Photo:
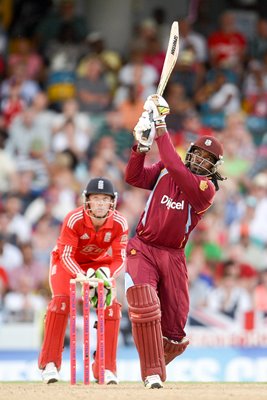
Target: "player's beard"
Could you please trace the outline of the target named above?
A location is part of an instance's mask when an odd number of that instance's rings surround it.
[[[207,175],[207,171],[206,169],[202,167],[197,164],[191,162],[189,167],[192,173],[196,174],[197,175],[203,175],[203,176]]]
[[[199,162],[193,161],[195,160],[194,158],[189,161],[189,168],[193,174],[204,176],[208,176],[212,175],[211,169],[214,165],[211,163],[207,166],[202,165],[203,163],[207,163],[208,162],[204,159],[203,159]]]

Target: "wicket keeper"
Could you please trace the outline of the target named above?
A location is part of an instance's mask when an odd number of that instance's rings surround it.
[[[60,235],[51,256],[49,279],[52,295],[52,299],[48,305],[45,320],[44,338],[39,358],[39,367],[42,371],[43,382],[50,383],[57,382],[59,378],[59,372],[61,365],[66,327],[68,322],[70,304],[69,285],[71,278],[86,279],[86,276],[99,278],[104,280],[106,295],[105,322],[105,384],[118,384],[116,360],[118,339],[121,315],[121,305],[116,298],[112,301],[111,293],[112,289],[111,278],[115,278],[121,270],[124,263],[128,232],[128,225],[126,220],[116,209],[117,194],[114,189],[111,181],[105,178],[99,177],[90,180],[84,192],[84,204],[69,213],[64,219]],[[98,345],[92,369],[95,379],[98,380]],[[91,302],[96,307],[97,300],[96,292],[91,297]]]

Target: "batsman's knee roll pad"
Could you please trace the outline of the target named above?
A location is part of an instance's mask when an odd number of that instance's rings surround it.
[[[68,296],[56,296],[50,301],[45,318],[44,335],[44,339],[41,351],[39,358],[39,368],[41,369],[45,367],[48,362],[54,362],[58,369],[60,368],[61,364],[62,355],[64,344],[65,333],[68,320],[69,310],[69,306],[70,302]]]
[[[166,371],[164,358],[163,343],[161,327],[161,312],[159,299],[155,290],[152,286],[146,284],[134,285],[128,289],[126,294],[129,308],[129,316],[132,323],[132,330],[133,336],[139,355],[141,367],[141,372],[143,381],[149,375],[159,374],[163,382],[166,380]]]

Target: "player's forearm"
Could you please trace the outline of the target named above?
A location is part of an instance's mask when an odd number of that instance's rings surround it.
[[[70,273],[73,278],[75,278],[76,277],[78,273],[83,273],[83,272],[78,263],[76,263],[75,259],[71,257],[62,256],[61,259],[61,264],[64,269],[69,273]]]
[[[156,137],[159,137],[167,133],[167,129],[166,126],[164,127],[160,127],[156,128]]]
[[[161,160],[168,171],[176,183],[180,185],[183,189],[183,190],[187,192],[185,189],[188,185],[191,187],[191,191],[194,184],[194,178],[189,170],[185,166],[180,156],[176,151],[169,134],[164,128],[159,128],[159,133],[156,138],[156,142],[158,147]]]
[[[133,149],[129,160],[125,171],[125,181],[129,184],[133,186],[138,186],[138,185],[141,181],[140,177],[144,168],[144,163],[145,155],[146,154],[137,152],[137,147],[136,145]]]
[[[131,154],[125,173],[125,181],[129,184],[133,186],[145,189],[151,190],[154,186],[159,175],[164,166],[161,161],[150,166],[144,166],[145,157],[145,153],[137,153],[135,147]]]
[[[165,167],[171,171],[174,171],[180,173],[180,167],[182,167],[182,171],[185,169],[182,161],[180,157],[176,151],[166,128],[165,127],[161,127],[156,130],[156,142],[159,150],[160,156],[161,159]]]

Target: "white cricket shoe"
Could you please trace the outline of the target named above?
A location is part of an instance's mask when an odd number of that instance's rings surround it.
[[[46,366],[44,370],[41,371],[43,382],[44,382],[48,384],[57,382],[58,380],[59,382],[59,374],[57,369],[54,363],[53,362],[49,362]]]
[[[146,378],[144,382],[145,388],[148,389],[158,389],[163,388],[163,384],[159,375],[157,373],[156,375],[152,375],[147,377]]]
[[[113,372],[109,370],[105,370],[104,378],[105,380],[105,384],[109,385],[114,384],[118,384],[119,382],[117,377]]]

